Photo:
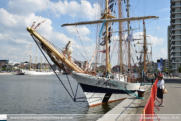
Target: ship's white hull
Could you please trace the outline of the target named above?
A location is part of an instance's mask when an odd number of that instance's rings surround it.
[[[86,96],[88,103],[90,107],[96,106],[101,104],[106,103],[112,102],[125,99],[128,97],[128,94],[111,94],[110,98],[109,95],[107,97],[106,93],[98,93],[84,92],[84,93]],[[108,97],[109,99],[108,100],[104,100]]]
[[[55,73],[53,72],[38,72],[33,70],[29,71],[31,70],[22,70],[22,74],[23,73],[26,75],[51,75]]]
[[[128,96],[128,91],[130,92],[134,92],[138,90],[140,88],[140,84],[138,83],[130,83],[122,81],[117,81],[115,80],[102,77],[93,76],[86,74],[79,73],[73,72],[73,74],[76,79],[81,86],[83,90],[89,105],[89,106],[93,106],[101,104],[106,102],[110,102],[127,98]]]

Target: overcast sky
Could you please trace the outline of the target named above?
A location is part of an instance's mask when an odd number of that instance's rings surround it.
[[[89,59],[91,59],[93,53],[95,49],[96,36],[94,36],[97,32],[96,25],[80,26],[76,27],[61,27],[62,24],[67,23],[92,20],[99,19],[99,15],[98,10],[105,4],[99,0],[64,0],[51,0],[47,3],[48,0],[1,0],[0,3],[0,59],[4,59],[11,60],[16,62],[20,62],[25,61],[29,59],[29,55],[28,50],[30,48],[30,44],[33,43],[33,47],[32,48],[33,52],[32,56],[35,57],[35,45],[33,40],[29,34],[26,30],[26,27],[31,26],[34,21],[41,22],[46,19],[45,23],[43,23],[37,31],[61,48],[65,46],[68,41],[72,41],[74,50],[74,57],[76,57],[76,54],[84,51],[79,39],[80,37],[82,41]],[[130,0],[130,16],[146,16],[150,15],[159,16],[159,19],[146,20],[147,35],[151,37],[147,38],[148,42],[152,43],[153,55],[153,60],[156,61],[156,57],[160,57],[167,58],[167,28],[169,24],[170,18],[170,0]],[[143,30],[142,21],[135,21],[130,24],[133,29],[134,38],[139,38]],[[122,1],[122,12],[124,17],[126,17],[126,9],[124,1]],[[79,55],[78,59],[83,60],[83,58]],[[44,11],[41,13],[41,10],[45,7]],[[115,24],[114,27],[118,26],[118,24]],[[79,36],[76,35],[78,30]],[[126,27],[126,23],[122,26]],[[40,56],[40,52],[38,52],[39,58]],[[83,56],[86,56],[85,52]],[[40,12],[41,16],[39,18]],[[40,58],[37,60],[40,61]],[[33,57],[33,61],[35,60]]]

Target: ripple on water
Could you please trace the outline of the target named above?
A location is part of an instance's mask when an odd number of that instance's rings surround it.
[[[0,83],[0,114],[104,114],[110,110],[115,106],[121,102],[121,101],[114,102],[110,103],[107,103],[93,107],[88,107],[88,103],[86,102],[74,102],[67,93],[55,75],[45,76],[30,76],[26,75],[22,76],[12,75],[10,76],[1,76]],[[99,115],[80,115],[76,116],[76,121],[83,121],[87,120],[88,121],[93,119],[97,119],[101,116]],[[77,82],[69,76],[70,80],[70,82],[72,85],[73,90],[75,91],[77,86]],[[64,84],[67,85],[68,83],[66,76],[62,75],[60,75],[60,77]],[[82,91],[81,88],[79,88],[77,97],[85,96],[84,95]],[[72,94],[70,88],[68,88],[71,94]]]

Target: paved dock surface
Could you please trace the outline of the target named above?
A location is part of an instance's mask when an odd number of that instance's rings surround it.
[[[147,85],[145,85],[144,89],[148,91],[145,92],[145,98],[144,100],[140,100],[132,97],[130,97],[126,99],[121,103],[114,108],[99,119],[97,120],[100,121],[138,121],[135,116],[129,114],[136,114],[141,115],[150,95],[151,86]],[[165,87],[168,91],[168,93],[166,94],[164,94],[164,107],[160,107],[159,106],[160,110],[159,112],[156,108],[154,108],[154,112],[159,116],[159,115],[164,114],[166,116],[169,114],[181,114],[181,78],[178,77],[170,78],[165,77]],[[155,104],[157,105],[159,104],[158,101],[155,100]],[[179,115],[180,121],[181,119],[181,115]],[[161,121],[163,121],[162,119]]]
[[[103,116],[96,121],[121,121],[134,120],[135,118],[134,116],[130,116],[130,114],[138,114],[138,115],[142,113],[145,106],[149,97],[151,88],[151,85],[146,85],[141,88],[146,91],[145,94],[145,99],[138,99],[135,97],[131,96],[126,99],[119,104],[110,111]]]
[[[168,93],[166,94],[164,94],[164,107],[160,107],[160,111],[159,112],[156,108],[154,109],[156,114],[181,114],[181,79],[177,77],[176,78],[172,79],[174,78],[163,79],[165,80],[165,87],[168,91]],[[155,103],[158,105],[159,104],[158,101],[155,100]]]

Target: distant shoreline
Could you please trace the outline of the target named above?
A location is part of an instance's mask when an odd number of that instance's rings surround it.
[[[13,73],[0,73],[0,75],[13,75]]]

